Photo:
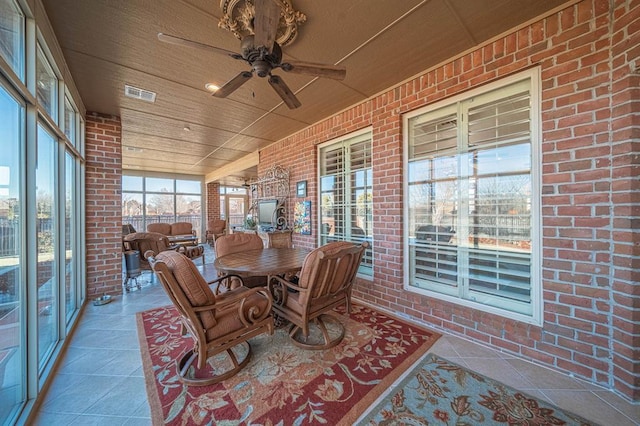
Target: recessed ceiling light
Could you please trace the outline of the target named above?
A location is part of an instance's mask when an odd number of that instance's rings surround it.
[[[183,128],[184,131],[189,132],[191,130],[189,126],[187,125],[186,124]]]
[[[218,85],[211,83],[207,83],[205,86],[206,90],[213,92],[217,91],[220,87]]]

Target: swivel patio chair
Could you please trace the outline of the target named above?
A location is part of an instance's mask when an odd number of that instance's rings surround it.
[[[368,243],[356,244],[344,241],[330,243],[315,249],[305,258],[297,284],[278,276],[273,276],[268,284],[269,290],[273,297],[273,309],[276,316],[288,320],[292,323],[289,334],[295,344],[306,349],[326,349],[335,346],[344,338],[345,328],[336,316],[328,313],[344,302],[347,312],[351,312],[351,292],[359,266]],[[309,327],[313,324],[315,331]]]
[[[292,235],[292,230],[283,230],[281,231],[267,232],[267,240],[268,238],[267,247],[270,248],[293,248]]]
[[[138,251],[140,254],[140,265],[142,269],[151,270],[151,267],[145,254],[149,251],[157,255],[161,252],[169,250],[176,251],[181,247],[177,245],[172,245],[164,234],[153,232],[134,232],[123,237],[123,243],[126,250]]]
[[[222,219],[214,219],[207,222],[207,227],[205,236],[206,242],[213,246],[216,239],[226,234],[226,220]]]
[[[227,254],[236,253],[249,250],[256,250],[264,248],[264,243],[261,237],[254,233],[234,233],[232,234],[224,235],[215,240],[214,249],[216,258]],[[243,278],[245,286],[249,287],[266,286],[267,277],[263,276],[245,276]]]
[[[266,289],[252,289],[242,286],[230,290],[220,291],[227,287],[222,285],[230,276],[222,277],[207,283],[195,266],[188,258],[178,252],[166,251],[154,256],[152,252],[147,254],[150,264],[166,292],[179,312],[183,327],[193,340],[194,346],[176,361],[176,368],[180,380],[187,385],[204,386],[222,381],[235,375],[250,361],[251,347],[248,340],[263,333],[273,334],[272,299]],[[211,366],[212,373],[202,378],[198,375],[208,362]],[[209,287],[215,283],[214,289]]]

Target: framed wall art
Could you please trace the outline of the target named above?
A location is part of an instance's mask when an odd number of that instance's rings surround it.
[[[311,201],[302,201],[296,203],[294,209],[294,224],[293,228],[295,233],[298,233],[304,235],[311,235]]]
[[[298,182],[297,183],[296,190],[296,194],[298,198],[302,198],[306,197],[307,193],[307,181],[300,181]]]

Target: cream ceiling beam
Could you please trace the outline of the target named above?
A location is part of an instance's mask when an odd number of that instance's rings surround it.
[[[243,157],[206,175],[205,176],[205,182],[207,183],[217,181],[225,177],[258,165],[259,163],[259,151],[256,151]]]

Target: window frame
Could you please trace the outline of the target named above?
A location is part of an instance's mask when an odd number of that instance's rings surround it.
[[[19,52],[12,52],[18,56],[19,56],[19,61],[18,68],[14,67],[14,64],[7,61],[4,55],[0,55],[0,63],[6,64],[6,65],[20,82],[24,83],[26,74],[26,55],[27,47],[26,49],[27,31],[27,17],[18,1],[14,0],[8,0],[17,10],[18,14],[21,18],[21,37],[18,43],[20,50]],[[14,44],[15,40],[13,40]]]
[[[344,179],[346,191],[343,195],[344,212],[344,234],[330,239],[321,231],[323,226],[322,219],[322,198],[323,194],[322,181],[327,174],[323,175],[322,172],[325,167],[323,151],[333,147],[344,146],[347,142],[349,146],[362,143],[364,139],[368,139],[369,147],[369,162],[368,173],[370,177],[369,186],[372,200],[368,202],[372,216],[374,201],[373,168],[373,130],[371,126],[325,142],[317,146],[317,183],[318,181],[316,216],[317,242],[319,246],[330,241],[351,241],[357,243],[368,242],[369,246],[365,251],[357,276],[364,279],[373,280],[375,275],[375,242],[372,228],[370,235],[365,228],[365,235],[360,237],[353,234],[353,220],[358,216],[351,212],[357,207],[351,203],[354,191],[360,188],[351,184],[348,179]],[[349,170],[343,169],[341,175],[345,177],[351,176],[350,167]],[[373,218],[370,225],[373,229]],[[329,240],[324,242],[323,238]]]
[[[86,298],[85,181],[85,146],[83,109],[77,108],[83,104],[77,93],[69,91],[69,101],[76,107],[75,146],[73,148],[64,131],[60,113],[63,109],[66,84],[74,85],[70,77],[65,80],[60,71],[64,60],[56,49],[57,42],[50,32],[40,30],[49,24],[44,16],[36,17],[32,9],[33,4],[20,0],[16,0],[11,3],[16,5],[23,17],[21,48],[22,73],[16,72],[13,66],[0,55],[0,84],[22,107],[20,146],[19,213],[22,218],[19,231],[21,245],[19,252],[20,272],[20,313],[17,322],[20,329],[20,350],[11,357],[19,357],[18,361],[11,360],[19,377],[17,401],[10,401],[9,410],[3,410],[0,423],[23,423],[32,410],[34,401],[42,390],[52,371],[69,331],[77,319],[83,302]],[[40,353],[38,324],[40,308],[38,293],[32,289],[38,288],[37,271],[38,266],[36,212],[36,184],[38,131],[41,126],[47,132],[47,139],[52,138],[54,145],[50,147],[55,157],[51,172],[58,181],[53,187],[53,197],[57,200],[53,209],[55,235],[55,282],[51,281],[53,292],[51,325],[57,329],[54,340],[47,344],[47,350]],[[74,278],[72,296],[76,303],[67,305],[65,301],[64,265],[60,253],[64,252],[64,240],[67,236],[64,223],[64,214],[60,200],[66,194],[62,179],[68,167],[74,167],[73,187],[74,207],[73,229],[70,233],[74,252],[73,260],[76,267],[72,272]],[[36,86],[37,75],[36,64],[39,56],[46,59],[47,73],[55,75],[55,80],[50,83],[54,92],[50,98],[52,116],[39,104]],[[73,166],[65,161],[65,146],[72,155]]]
[[[200,198],[200,224],[193,227],[199,236],[204,235],[204,229],[206,224],[203,206],[206,201],[206,185],[203,179],[192,175],[149,173],[136,172],[129,170],[123,170],[123,184],[121,190],[121,202],[126,194],[135,194],[140,195],[142,199],[141,210],[142,221],[144,229],[139,229],[135,225],[134,227],[138,232],[142,232],[149,223],[156,223],[148,221],[148,217],[154,217],[147,214],[147,200],[149,196],[158,195],[166,195],[171,196],[173,207],[173,221],[177,221],[177,196],[194,196],[198,195]],[[164,179],[171,180],[171,192],[151,191],[147,190],[147,178],[156,179]],[[192,181],[200,183],[200,194],[186,192],[177,192],[177,181]],[[124,187],[124,177],[138,178],[141,179],[141,189],[130,189]],[[126,220],[123,214],[123,223]]]
[[[542,266],[541,189],[541,87],[540,67],[535,67],[530,69],[501,79],[441,101],[423,107],[403,115],[403,255],[403,286],[404,290],[512,319],[540,326],[543,320],[543,305],[541,275]],[[462,102],[508,87],[522,81],[530,81],[530,116],[531,166],[530,170],[531,184],[531,263],[530,280],[531,314],[520,313],[463,298],[463,294],[469,294],[469,286],[465,289],[458,289],[458,295],[445,294],[441,292],[417,287],[411,284],[411,277],[414,272],[411,263],[410,241],[412,217],[410,213],[409,157],[410,151],[410,127],[411,119],[428,113],[447,108],[459,109]],[[461,151],[457,146],[455,155],[468,154],[470,150]],[[460,145],[460,127],[457,123],[457,140]],[[460,179],[460,168],[456,177]],[[468,267],[468,263],[463,268]]]

